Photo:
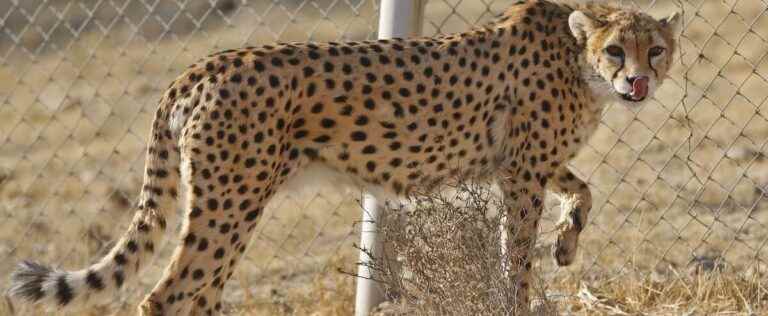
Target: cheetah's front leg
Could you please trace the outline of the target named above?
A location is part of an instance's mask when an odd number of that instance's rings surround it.
[[[513,178],[499,184],[504,195],[506,211],[506,246],[506,256],[507,272],[513,279],[515,292],[513,296],[515,309],[512,315],[529,315],[529,307],[530,301],[529,294],[533,279],[532,270],[533,249],[536,242],[539,222],[543,207],[544,188],[537,184],[538,180],[518,182]]]
[[[560,266],[565,266],[569,265],[574,261],[578,246],[579,235],[588,221],[588,214],[592,207],[592,200],[590,191],[586,183],[574,175],[568,168],[563,166],[559,168],[554,178],[549,183],[548,189],[557,194],[561,195],[561,216],[556,226],[558,231],[558,235],[552,250],[553,256],[556,262]]]

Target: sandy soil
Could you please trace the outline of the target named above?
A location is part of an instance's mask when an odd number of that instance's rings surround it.
[[[169,0],[151,9],[136,0],[122,8],[106,2],[58,0],[36,10],[34,0],[20,8],[0,0],[0,12],[9,12],[0,40],[0,276],[6,276],[18,259],[33,258],[70,268],[84,266],[109,247],[111,241],[122,232],[132,214],[130,206],[140,188],[145,139],[157,99],[167,84],[187,65],[206,54],[227,48],[281,41],[364,39],[375,38],[375,12],[372,1],[318,1],[316,5],[295,1],[254,1],[242,6],[227,0],[212,8],[203,1],[180,8]],[[640,109],[609,106],[597,135],[572,165],[591,185],[596,202],[577,263],[569,269],[554,269],[547,254],[539,267],[547,275],[587,280],[598,275],[640,271],[667,274],[702,258],[722,258],[729,268],[746,273],[765,266],[768,237],[768,148],[768,16],[765,1],[723,1],[683,0],[687,25],[682,38],[681,65],[675,68],[671,79],[648,105]],[[244,262],[228,286],[227,307],[234,314],[272,313],[342,315],[351,311],[353,279],[336,273],[337,267],[354,270],[359,192],[335,192],[328,183],[300,192],[286,192],[274,201],[258,229]],[[424,34],[458,32],[503,10],[511,1],[433,1],[428,2]],[[166,246],[161,257],[142,279],[140,287],[108,308],[91,309],[90,314],[131,314],[139,297],[154,283],[171,248]],[[633,1],[658,16],[676,8],[674,2]],[[551,211],[542,227],[541,249],[547,249],[556,212]],[[0,304],[0,314],[8,314],[11,306]],[[20,315],[35,313],[16,307]]]

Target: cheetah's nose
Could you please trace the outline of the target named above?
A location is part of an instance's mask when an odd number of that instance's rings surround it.
[[[638,100],[642,99],[646,97],[648,93],[648,87],[649,77],[645,76],[636,76],[632,77],[628,77],[627,80],[632,86],[632,90],[630,94],[633,99]]]

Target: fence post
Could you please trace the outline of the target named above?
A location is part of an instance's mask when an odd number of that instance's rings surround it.
[[[381,0],[379,16],[378,39],[386,39],[396,37],[406,38],[420,35],[423,23],[423,16],[426,0]],[[366,316],[374,308],[384,301],[384,294],[381,288],[372,280],[373,274],[369,267],[371,257],[364,251],[360,251],[356,292],[355,311],[355,316]],[[382,249],[376,232],[376,222],[378,218],[378,202],[374,196],[364,193],[363,202],[360,248],[365,249],[375,254],[378,249]]]

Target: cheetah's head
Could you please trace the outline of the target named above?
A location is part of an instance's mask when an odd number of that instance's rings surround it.
[[[629,105],[634,105],[645,100],[654,94],[665,78],[672,64],[676,46],[675,37],[678,31],[680,16],[676,13],[666,18],[656,20],[647,14],[603,7],[598,7],[593,10],[575,11],[569,16],[569,26],[574,36],[584,45],[586,64],[585,78],[598,96],[615,95],[622,102]]]

